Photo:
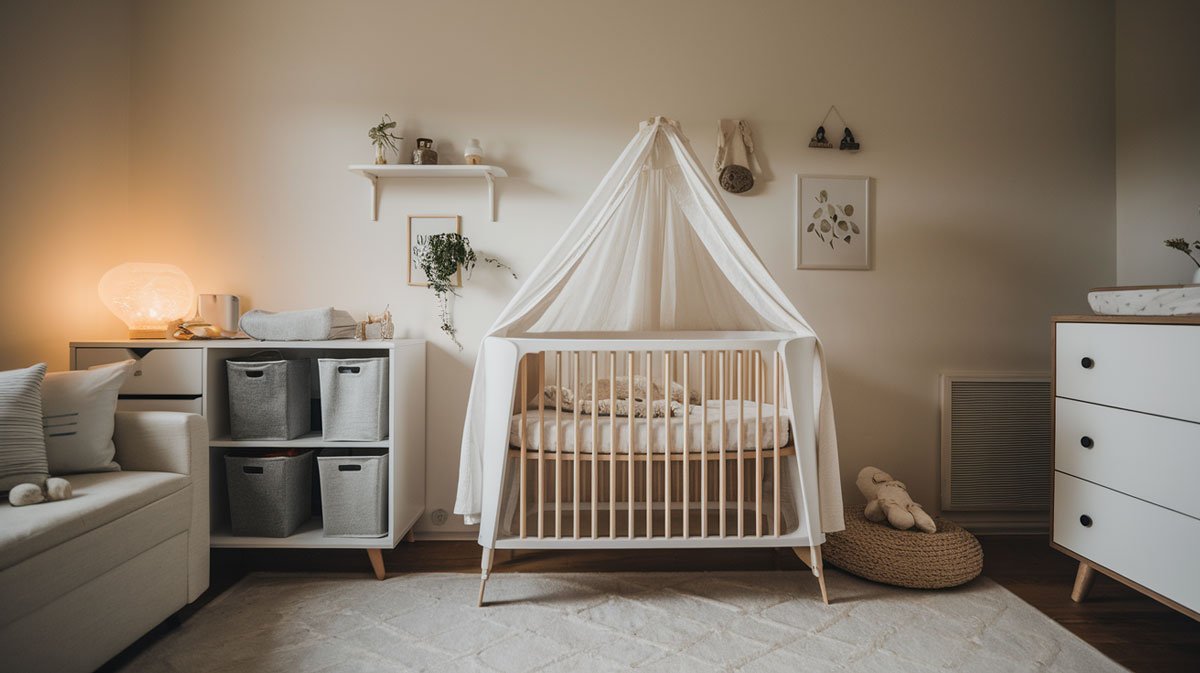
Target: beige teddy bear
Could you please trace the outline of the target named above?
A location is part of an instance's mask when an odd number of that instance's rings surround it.
[[[929,533],[936,532],[936,526],[933,520],[922,508],[920,504],[913,502],[907,491],[905,484],[896,480],[889,474],[876,468],[867,466],[861,470],[856,481],[858,487],[868,501],[864,513],[867,519],[874,522],[881,522],[886,519],[891,526],[900,530],[907,530],[915,526],[918,530]]]

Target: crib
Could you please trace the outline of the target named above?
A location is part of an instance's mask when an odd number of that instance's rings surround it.
[[[548,333],[485,338],[483,347],[488,369],[484,439],[485,480],[478,542],[483,549],[479,602],[482,607],[496,549],[540,549],[790,547],[818,579],[821,599],[828,604],[820,547],[823,542],[817,493],[813,375],[815,339],[785,332],[742,332]],[[601,380],[644,376],[662,391],[647,394],[645,416],[606,414],[598,408]],[[544,393],[549,385],[577,402],[569,410]],[[684,392],[683,404],[672,405],[672,383]],[[618,407],[616,386],[609,386],[608,410]],[[581,409],[580,397],[593,399],[593,414]],[[655,417],[654,402],[672,411]]]

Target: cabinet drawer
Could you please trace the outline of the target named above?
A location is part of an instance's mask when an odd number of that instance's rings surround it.
[[[1053,524],[1053,538],[1056,543],[1084,557],[1193,610],[1200,609],[1200,583],[1195,574],[1195,562],[1200,553],[1200,520],[1183,515],[1062,473],[1056,473]]]
[[[1195,357],[1200,351],[1200,326],[1078,323],[1058,323],[1056,330],[1056,395],[1086,401],[1192,421],[1200,422],[1200,358]]]
[[[196,397],[188,399],[156,399],[150,398],[118,399],[117,410],[134,412],[143,411],[169,411],[202,414],[202,398]]]
[[[1200,424],[1191,423],[1059,398],[1055,402],[1055,469],[1148,501],[1200,518],[1200,498],[1196,494],[1195,475],[1200,474]]]
[[[120,348],[96,348],[82,347],[76,349],[75,368],[80,369],[131,359],[138,361],[136,367],[120,390],[121,395],[200,395],[202,391],[202,350],[194,348],[166,348],[150,349],[140,356],[134,349]]]

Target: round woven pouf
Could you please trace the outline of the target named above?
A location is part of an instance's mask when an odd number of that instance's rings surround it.
[[[907,588],[928,589],[953,587],[969,582],[982,572],[983,553],[978,540],[970,533],[951,521],[936,517],[937,532],[931,534],[914,530],[898,531],[885,523],[874,523],[865,518],[862,506],[846,506],[845,511],[846,530],[828,534],[821,549],[824,560],[847,572],[873,581]]]

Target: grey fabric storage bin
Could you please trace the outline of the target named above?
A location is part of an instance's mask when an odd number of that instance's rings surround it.
[[[322,455],[317,458],[320,476],[321,504],[325,537],[381,537],[387,534],[388,456],[330,456]]]
[[[389,417],[388,411],[389,395],[388,377],[389,359],[385,357],[344,359],[322,358],[318,361],[320,379],[322,432],[324,439],[336,441],[377,441],[387,438]]]
[[[231,437],[236,440],[249,439],[289,440],[311,431],[310,382],[311,361],[307,359],[285,360],[276,353],[274,358],[253,357],[245,359],[231,359],[226,361],[228,384]]]
[[[226,455],[225,460],[232,533],[237,536],[288,537],[312,515],[312,451],[293,457],[261,457]]]

